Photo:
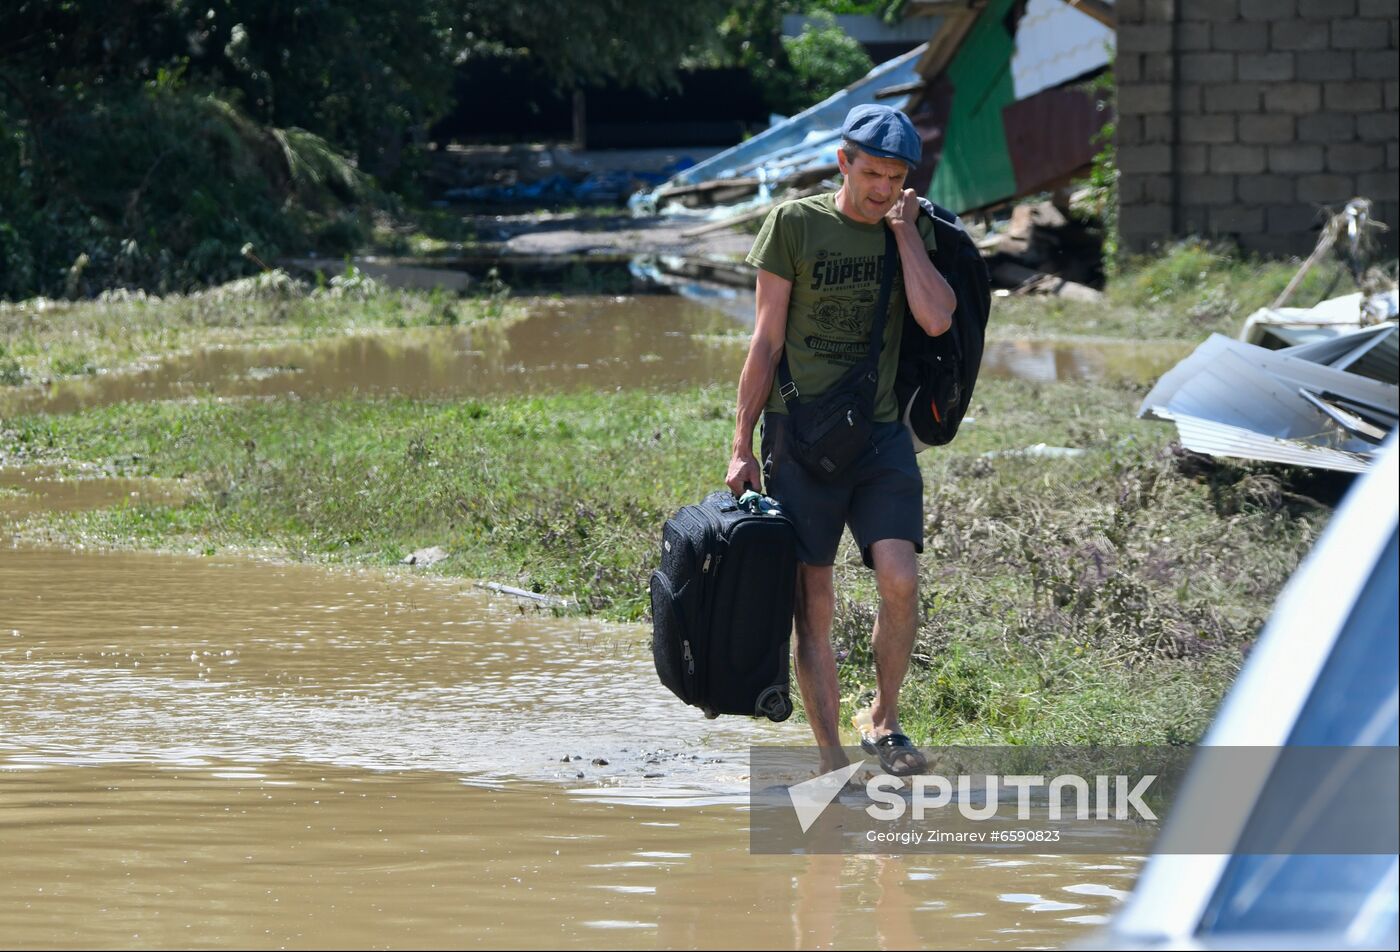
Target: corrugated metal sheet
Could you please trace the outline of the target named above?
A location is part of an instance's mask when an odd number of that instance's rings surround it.
[[[1273,348],[1296,345],[1324,339],[1363,326],[1363,315],[1367,324],[1400,316],[1400,293],[1393,289],[1366,298],[1359,292],[1329,299],[1309,308],[1284,307],[1278,308],[1262,307],[1247,318],[1239,336],[1241,340]]]
[[[1007,32],[1009,15],[1014,14],[1014,0],[990,0],[945,69],[954,90],[942,151],[926,194],[931,200],[960,214],[1013,196],[1016,192],[1016,177],[1009,157],[1001,110],[1015,99],[1010,73],[1010,60],[1014,49],[1012,36]]]
[[[1187,448],[1212,454],[1349,469],[1368,457],[1372,443],[1346,430],[1304,394],[1334,395],[1327,400],[1392,427],[1400,409],[1400,388],[1350,372],[1214,334],[1157,382],[1138,410],[1141,417],[1175,421]]]
[[[1315,395],[1304,389],[1300,389],[1299,395],[1311,404],[1346,431],[1376,444],[1380,443],[1395,426],[1392,420],[1389,428],[1378,425],[1354,413],[1339,403]]]
[[[1183,447],[1206,455],[1257,460],[1359,473],[1367,470],[1373,458],[1370,452],[1351,452],[1263,435],[1249,429],[1169,411],[1164,408],[1154,408],[1153,416],[1175,423]]]
[[[1369,378],[1394,384],[1400,383],[1400,332],[1393,332],[1381,340],[1378,345],[1370,349],[1358,360],[1347,368],[1352,372]]]
[[[1377,335],[1388,334],[1394,330],[1394,325],[1379,325],[1372,328],[1362,328],[1352,333],[1340,334],[1279,349],[1280,354],[1331,366],[1335,366],[1350,357],[1359,348],[1370,346],[1376,343]]]
[[[1052,184],[1069,178],[1089,166],[1099,148],[1092,140],[1109,118],[1110,112],[1099,110],[1094,97],[1085,90],[1074,88],[1045,90],[1007,106],[1002,110],[1007,146],[1015,176],[1017,194],[1043,190]]]
[[[1116,32],[1061,0],[1028,0],[1025,12],[1017,27],[1011,70],[1015,99],[1020,100],[1107,66],[1116,42]]]
[[[1280,349],[1277,353],[1346,370],[1368,378],[1392,384],[1400,383],[1400,330],[1395,323],[1386,323],[1320,340]]]
[[[1280,392],[1302,386],[1314,391],[1339,393],[1354,401],[1385,409],[1393,415],[1400,409],[1400,389],[1392,385],[1238,341],[1214,333],[1192,353],[1161,378],[1143,402],[1143,408],[1152,405],[1167,406],[1175,400],[1177,392],[1188,387],[1194,378],[1220,360],[1229,360],[1210,374],[1227,390],[1232,381],[1232,374],[1258,370],[1278,379]]]
[[[1251,365],[1238,354],[1225,351],[1208,362],[1192,362],[1193,375],[1166,403],[1171,411],[1239,426],[1280,438],[1316,438],[1326,433],[1329,427],[1312,406],[1299,396],[1295,387]]]

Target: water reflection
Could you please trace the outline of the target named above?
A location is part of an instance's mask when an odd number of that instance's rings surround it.
[[[742,335],[726,339],[736,328],[734,321],[719,311],[674,296],[538,300],[526,318],[508,323],[486,321],[463,328],[419,329],[349,336],[275,347],[210,349],[162,360],[154,366],[136,372],[60,380],[48,387],[28,386],[0,397],[0,412],[19,414],[39,411],[61,413],[126,401],[162,400],[195,396],[318,397],[403,395],[413,397],[442,397],[631,388],[670,390],[737,379],[744,355]]]
[[[1161,341],[1061,341],[993,340],[987,342],[980,377],[1024,380],[1042,383],[1061,381],[1107,381],[1129,380],[1146,383],[1154,380],[1188,354],[1192,348],[1191,342]]]
[[[464,328],[417,329],[348,336],[274,347],[215,348],[165,359],[135,372],[59,380],[47,387],[35,385],[0,392],[0,414],[63,413],[112,403],[207,396],[320,398],[354,396],[464,397],[628,388],[668,391],[700,385],[736,386],[748,338],[747,327],[735,317],[747,309],[752,323],[751,295],[719,289],[731,297],[692,299],[683,296],[587,297],[532,301],[526,317],[512,322],[483,322]],[[992,341],[987,343],[981,379],[1151,381],[1184,356],[1190,345],[1167,342]]]
[[[571,799],[551,785],[525,783],[502,789],[464,784],[452,774],[360,771],[290,762],[266,765],[257,777],[219,764],[13,770],[0,762],[0,811],[4,814],[7,874],[0,882],[0,931],[15,946],[200,945],[315,948],[351,946],[562,948],[960,948],[1066,944],[1089,928],[1077,920],[1111,913],[1115,900],[1087,895],[1073,917],[998,899],[1010,890],[1063,893],[1062,884],[1084,883],[1084,867],[1073,860],[1039,857],[1028,871],[991,870],[965,857],[873,857],[748,855],[743,811],[737,807],[624,809]],[[1100,878],[1106,889],[1129,881],[1127,872]]]

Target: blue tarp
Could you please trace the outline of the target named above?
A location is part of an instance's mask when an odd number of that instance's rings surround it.
[[[694,164],[690,158],[685,157],[658,172],[624,170],[595,173],[579,181],[557,173],[537,181],[510,185],[488,185],[449,189],[444,194],[448,200],[479,203],[528,204],[574,202],[580,203],[615,202],[623,200],[639,181],[654,187]]]

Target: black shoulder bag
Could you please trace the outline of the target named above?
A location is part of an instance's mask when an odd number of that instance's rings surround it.
[[[954,292],[957,302],[948,332],[933,338],[924,333],[906,306],[894,392],[904,421],[911,432],[916,453],[952,441],[969,407],[982,359],[991,298],[988,270],[979,250],[956,215],[920,197],[922,212],[932,218],[937,250],[931,255],[935,266]]]
[[[792,421],[794,454],[813,475],[825,481],[838,480],[870,444],[878,379],[879,363],[894,274],[899,259],[893,233],[885,227],[885,253],[869,348],[865,359],[849,369],[836,384],[811,400],[803,400],[792,378],[785,348],[778,367],[780,393]]]

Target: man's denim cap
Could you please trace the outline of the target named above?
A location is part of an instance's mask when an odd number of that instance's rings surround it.
[[[898,159],[913,167],[918,166],[921,155],[921,139],[911,120],[902,112],[885,105],[872,104],[852,107],[841,129],[841,138],[849,141],[867,153],[878,157]]]

